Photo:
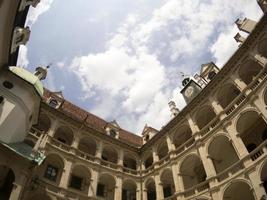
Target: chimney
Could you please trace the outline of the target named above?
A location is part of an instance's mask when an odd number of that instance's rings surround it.
[[[170,101],[168,104],[171,112],[171,116],[174,117],[178,115],[179,111],[179,110],[176,106],[176,105],[174,101]]]

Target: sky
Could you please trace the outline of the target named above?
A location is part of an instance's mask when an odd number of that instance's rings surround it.
[[[173,100],[181,111],[184,107],[185,103],[181,94],[181,72],[189,76],[199,73],[201,64],[213,61],[220,69],[238,47],[238,45],[233,38],[239,31],[234,23],[236,19],[245,17],[258,21],[262,15],[262,13],[255,0],[133,0],[99,0],[95,1],[81,0],[56,0],[42,0],[36,8],[31,8],[26,23],[31,29],[30,41],[25,46],[21,46],[17,65],[32,71],[38,66],[52,64],[44,84],[45,87],[52,91],[63,91],[64,98],[86,110],[108,121],[116,120],[120,127],[140,135],[145,125],[151,126],[159,130],[171,120],[171,115],[168,105],[169,101]],[[241,35],[246,36],[242,31]]]

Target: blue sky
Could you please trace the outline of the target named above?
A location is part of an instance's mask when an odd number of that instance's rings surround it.
[[[109,121],[116,120],[121,127],[140,135],[145,124],[159,129],[171,119],[168,102],[173,99],[180,110],[186,105],[180,93],[181,85],[180,71],[191,76],[199,72],[201,64],[214,61],[220,68],[237,48],[237,44],[232,37],[239,31],[234,24],[235,19],[246,17],[257,21],[263,15],[255,0],[134,0],[100,0],[96,1],[80,0],[73,1],[69,0],[42,0],[38,6],[30,10],[26,24],[31,27],[31,34],[30,39],[26,46],[21,46],[18,65],[33,71],[36,66],[53,63],[47,78],[43,84],[52,91],[62,90],[65,98],[75,104]]]

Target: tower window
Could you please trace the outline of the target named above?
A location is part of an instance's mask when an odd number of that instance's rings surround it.
[[[48,165],[44,175],[44,177],[52,181],[56,181],[57,176],[58,172],[58,168],[55,167],[51,165]]]
[[[110,131],[110,136],[115,138],[116,136],[116,131],[112,129]]]
[[[13,83],[12,83],[8,81],[4,81],[3,84],[4,87],[8,89],[12,89],[14,87]]]
[[[211,80],[215,77],[216,73],[217,72],[212,71],[210,73],[209,71],[208,78],[210,80]]]
[[[146,135],[145,138],[146,143],[149,139],[149,135]]]
[[[57,108],[58,104],[57,100],[53,99],[52,98],[49,102],[49,106],[54,107],[52,108]]]
[[[73,175],[72,176],[70,181],[70,185],[68,185],[72,188],[80,190],[82,189],[82,186],[83,178]]]

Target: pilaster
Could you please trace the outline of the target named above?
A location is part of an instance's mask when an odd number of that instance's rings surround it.
[[[119,200],[122,199],[122,178],[121,177],[117,177],[116,185],[115,190],[115,192],[114,199],[118,200],[117,199]]]
[[[92,172],[91,177],[91,181],[89,189],[89,191],[88,195],[91,197],[96,198],[96,193],[97,189],[98,179],[99,174],[97,170],[96,169],[92,169],[91,174]]]
[[[160,180],[160,176],[161,175],[157,174],[156,173],[155,178],[156,192],[157,200],[162,200],[164,199],[163,188],[162,184]]]
[[[65,162],[65,166],[62,173],[61,178],[59,185],[61,187],[66,189],[68,187],[69,179],[69,178],[71,174],[72,162],[70,160],[66,160]]]

